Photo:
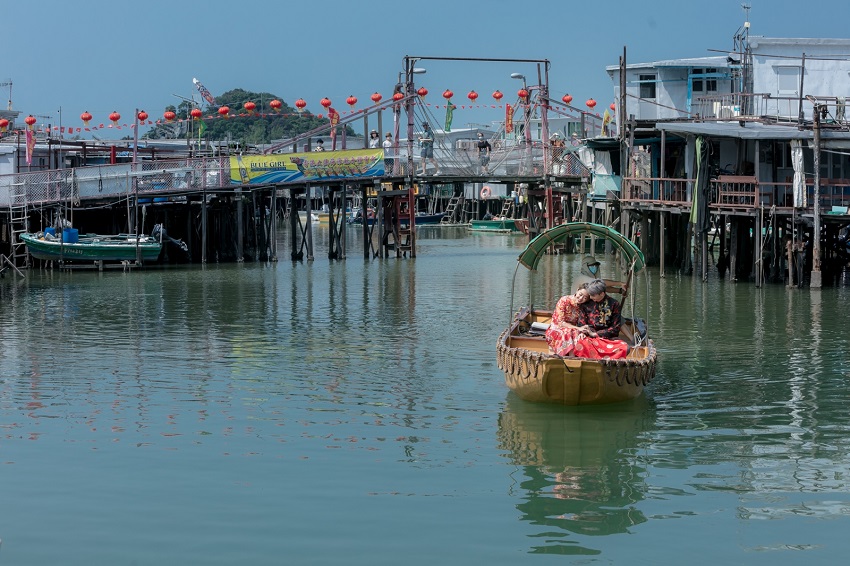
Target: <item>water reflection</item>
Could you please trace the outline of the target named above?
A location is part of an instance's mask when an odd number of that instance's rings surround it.
[[[521,503],[517,505],[523,520],[540,527],[533,535],[530,553],[576,555],[601,553],[586,537],[628,533],[630,528],[648,520],[635,504],[644,499],[646,491],[645,469],[638,461],[637,454],[642,436],[654,425],[654,405],[643,396],[631,402],[604,407],[568,408],[528,403],[510,394],[499,418],[498,435],[499,446],[524,477],[519,481]]]

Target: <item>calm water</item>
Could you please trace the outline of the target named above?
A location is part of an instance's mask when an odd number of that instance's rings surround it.
[[[523,238],[421,228],[417,260],[364,260],[351,231],[347,261],[327,261],[321,232],[314,262],[230,265],[131,273],[30,273],[26,281],[0,281],[0,565],[312,564],[576,564],[681,563],[688,557],[730,564],[842,563],[850,546],[850,476],[848,390],[847,288],[793,290],[649,273],[648,318],[660,355],[658,376],[643,398],[625,405],[580,410],[527,404],[510,394],[495,363],[495,339],[508,320],[513,272]],[[552,260],[554,280],[578,258],[563,255]]]

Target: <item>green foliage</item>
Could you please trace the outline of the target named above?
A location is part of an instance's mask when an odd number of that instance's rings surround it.
[[[239,89],[235,89],[217,96],[215,107],[205,103],[201,108],[206,129],[203,138],[209,141],[219,141],[240,142],[244,145],[266,144],[276,140],[291,138],[320,126],[328,125],[326,116],[321,119],[310,113],[299,113],[281,97],[267,92],[257,93]],[[189,137],[197,137],[198,123],[190,119],[190,113],[193,107],[189,101],[182,101],[179,105],[166,107],[165,111],[170,110],[176,113],[178,121],[170,124],[159,124],[143,136],[144,139],[185,139]],[[217,112],[222,105],[230,108],[229,118],[222,118]],[[276,99],[280,100],[282,105],[277,113],[269,106],[269,102]],[[251,116],[243,105],[250,100],[257,106]],[[347,135],[353,135],[353,129],[346,127]]]

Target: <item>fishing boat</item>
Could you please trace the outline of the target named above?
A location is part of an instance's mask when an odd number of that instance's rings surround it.
[[[439,225],[445,215],[444,211],[437,213],[417,213],[415,217],[415,225]],[[405,219],[401,218],[402,224],[406,224]]]
[[[162,241],[152,236],[126,234],[110,235],[87,234],[81,236],[74,230],[64,229],[60,238],[48,231],[35,233],[24,233],[19,236],[26,245],[30,255],[37,259],[46,260],[57,260],[77,262],[106,262],[133,261],[140,257],[142,261],[156,261],[162,249]]]
[[[535,308],[531,299],[516,311],[511,304],[512,321],[497,340],[497,365],[504,373],[507,386],[521,398],[530,401],[574,405],[606,404],[626,401],[638,397],[655,376],[657,353],[653,341],[648,337],[645,319],[635,317],[636,294],[630,288],[635,275],[646,265],[643,254],[630,240],[609,227],[592,223],[578,222],[563,224],[542,232],[529,243],[519,257],[514,280],[515,287],[520,266],[535,272],[543,256],[555,259],[565,257],[547,252],[583,235],[599,237],[611,242],[620,255],[624,268],[624,281],[606,280],[607,292],[620,299],[623,312],[620,338],[629,344],[629,355],[620,359],[591,359],[575,357],[561,357],[552,353],[545,338],[545,330],[551,321],[552,311]],[[536,285],[529,283],[530,296],[535,292]]]
[[[470,229],[475,232],[517,233],[520,233],[520,229],[518,228],[514,219],[499,217],[493,217],[495,218],[484,220],[472,220],[470,223]]]

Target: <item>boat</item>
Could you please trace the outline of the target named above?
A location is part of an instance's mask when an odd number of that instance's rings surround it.
[[[310,214],[311,222],[314,223],[319,223],[321,220],[320,213],[311,210]],[[302,211],[298,211],[298,214],[302,223],[302,224],[306,223],[307,217],[307,211],[300,210]],[[327,217],[327,213],[325,216]]]
[[[415,226],[424,225],[439,225],[445,215],[445,212],[440,212],[438,213],[429,214],[427,213],[417,213],[415,217]],[[405,219],[402,217],[401,222],[402,224],[406,224]]]
[[[92,234],[78,235],[76,231],[65,228],[61,238],[55,236],[50,231],[20,234],[20,239],[26,244],[28,251],[34,258],[48,261],[53,260],[80,262],[109,262],[134,261],[139,257],[144,261],[156,261],[162,249],[162,242],[155,237],[142,235],[138,237],[131,234],[105,235]]]
[[[472,220],[470,224],[471,230],[477,232],[517,233],[521,233],[514,219],[499,217],[494,217],[493,219],[481,220]]]
[[[441,212],[441,213],[430,214],[424,213],[417,213],[415,217],[415,226],[426,225],[439,225],[445,213]],[[362,225],[362,215],[356,215],[349,218],[347,222],[350,224]],[[373,225],[378,220],[371,213],[367,220],[369,226]],[[409,224],[407,217],[401,217],[399,223],[401,225],[405,225]]]
[[[521,398],[528,401],[574,405],[606,404],[626,401],[638,397],[655,376],[657,353],[654,343],[649,339],[645,320],[634,317],[635,293],[630,290],[632,279],[645,265],[644,255],[636,245],[618,232],[604,225],[582,222],[563,224],[542,232],[530,242],[519,256],[514,281],[514,286],[521,266],[536,273],[539,261],[545,256],[551,258],[564,257],[546,252],[574,238],[586,235],[607,239],[620,254],[625,266],[625,281],[606,280],[609,294],[618,295],[623,309],[621,332],[619,338],[627,342],[630,348],[627,357],[620,359],[592,359],[573,357],[560,357],[551,352],[545,337],[545,329],[551,321],[552,311],[537,309],[531,301],[515,311],[511,304],[512,320],[497,340],[497,366],[504,372],[506,385]],[[529,285],[530,296],[536,287]]]

